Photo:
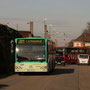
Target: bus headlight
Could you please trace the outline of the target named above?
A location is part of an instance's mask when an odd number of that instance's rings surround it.
[[[20,66],[16,66],[16,69],[22,69],[22,67]]]
[[[19,52],[19,48],[16,48],[16,52]]]

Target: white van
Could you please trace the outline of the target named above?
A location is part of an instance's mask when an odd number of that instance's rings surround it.
[[[78,57],[78,65],[81,64],[88,64],[89,66],[89,55],[87,54],[79,54]]]

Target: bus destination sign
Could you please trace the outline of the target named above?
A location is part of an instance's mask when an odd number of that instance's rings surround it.
[[[42,39],[19,39],[18,42],[18,44],[44,44],[44,40]]]

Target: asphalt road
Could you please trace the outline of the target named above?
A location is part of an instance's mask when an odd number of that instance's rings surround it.
[[[58,65],[58,67],[57,65],[55,71],[49,74],[43,73],[45,74],[40,73],[36,73],[28,74],[21,76],[17,74],[1,79],[0,80],[0,90],[90,90],[90,66],[84,65],[79,65],[81,66],[75,65],[66,65],[65,67],[63,66]]]

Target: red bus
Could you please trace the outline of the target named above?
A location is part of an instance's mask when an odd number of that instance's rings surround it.
[[[77,63],[78,61],[78,57],[77,59],[78,54],[86,54],[88,49],[87,47],[56,47],[56,58],[58,58],[61,54],[64,58],[66,63]],[[89,53],[89,55],[90,55],[90,54]]]
[[[87,47],[68,47],[67,50],[69,61],[69,63],[77,63],[78,61],[78,56],[77,58],[78,54],[86,54],[87,52]]]

